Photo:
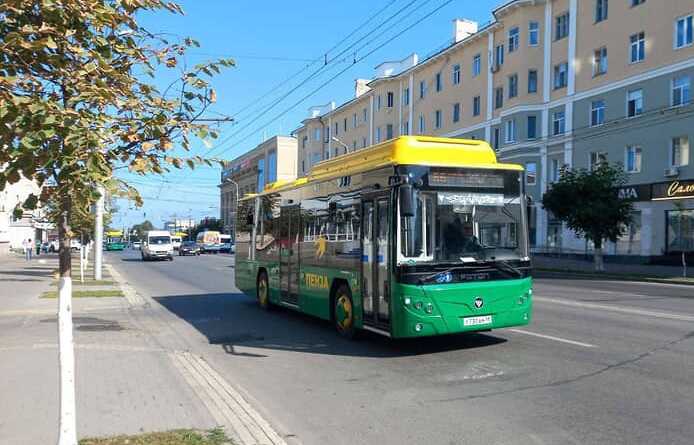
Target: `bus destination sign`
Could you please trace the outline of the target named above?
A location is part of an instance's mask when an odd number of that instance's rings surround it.
[[[491,172],[457,171],[444,171],[432,169],[428,178],[428,185],[433,186],[464,187],[485,188],[504,188],[504,176],[500,174]]]

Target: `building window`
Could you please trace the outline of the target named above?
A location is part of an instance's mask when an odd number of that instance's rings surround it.
[[[690,252],[694,251],[694,210],[686,209],[688,210],[674,210],[666,211],[667,225],[667,252]]]
[[[527,162],[525,165],[526,181],[526,185],[532,186],[536,185],[537,179],[537,162]]]
[[[560,173],[559,162],[556,158],[551,160],[550,175],[550,181],[553,182],[557,182],[559,179]]]
[[[473,116],[479,116],[481,113],[481,97],[476,95],[473,99]]]
[[[558,89],[565,88],[568,83],[568,62],[563,63],[559,64],[554,67],[554,89]]]
[[[352,124],[353,128],[356,128],[358,124],[357,113],[354,113],[352,119]]]
[[[528,46],[537,46],[539,43],[539,23],[535,21],[529,22],[528,31],[529,32],[528,37]]]
[[[589,169],[592,171],[601,165],[607,162],[607,154],[603,152],[590,152],[589,161]]]
[[[409,133],[409,121],[404,121],[402,126],[401,133],[403,135],[408,135]]]
[[[440,129],[442,125],[442,114],[441,110],[436,110],[434,114],[434,121],[435,127],[436,129]]]
[[[509,53],[513,53],[514,52],[519,48],[519,28],[517,27],[513,27],[515,28],[510,29],[508,35],[508,41]]]
[[[337,136],[338,136],[339,132],[338,134],[339,127],[338,122],[335,122],[334,127],[334,135]]]
[[[565,133],[565,112],[561,111],[553,113],[553,135],[560,135]]]
[[[392,92],[388,92],[387,95],[387,102],[386,106],[391,109],[394,105],[394,93]]]
[[[472,76],[474,77],[478,76],[481,72],[481,54],[476,54],[473,59],[472,70]]]
[[[382,104],[382,97],[379,93],[379,95],[377,95],[377,107],[376,105],[377,111],[380,111]]]
[[[316,128],[314,131],[314,141],[319,142],[321,139],[321,130],[320,128]]]
[[[608,61],[607,48],[603,47],[594,51],[593,64],[593,76],[597,76],[599,75],[606,74],[608,69]]]
[[[494,150],[498,151],[500,142],[500,128],[496,127],[498,128],[494,128],[493,137],[493,146]]]
[[[555,40],[559,40],[564,38],[568,36],[569,32],[569,13],[567,12],[561,15],[560,15],[555,18]]]
[[[690,99],[690,88],[691,82],[689,76],[680,76],[673,79],[672,86],[672,106],[681,106],[689,103]]]
[[[681,136],[679,137],[672,138],[671,145],[669,160],[670,167],[678,167],[685,166],[689,164],[689,138],[686,136]]]
[[[514,75],[509,76],[509,90],[508,95],[509,93],[509,99],[511,99],[517,97],[518,93],[518,75],[516,74],[512,74]]]
[[[366,123],[368,120],[368,110],[369,109],[365,108],[363,110],[363,121]]]
[[[628,146],[626,149],[626,157],[625,168],[628,173],[637,173],[641,171],[641,161],[642,151],[640,147],[636,146]]]
[[[331,127],[327,126],[325,127],[324,128],[324,142],[327,143],[330,141],[330,128]]]
[[[307,145],[308,140],[308,136],[303,136],[302,141],[302,149],[305,149]]]
[[[443,89],[441,73],[440,72],[435,74],[435,88],[437,92],[439,92]]]
[[[503,107],[503,87],[497,87],[495,90],[495,108],[498,109]]]
[[[366,137],[362,137],[362,148],[365,148],[367,145],[367,139]]]
[[[627,94],[627,117],[635,117],[643,113],[643,91],[640,89],[636,90],[630,91]]]
[[[452,121],[455,123],[459,122],[460,118],[460,103],[457,103],[453,105]]]
[[[592,126],[598,126],[604,124],[605,120],[605,100],[595,100],[597,101],[592,101],[591,105],[590,124]]]
[[[461,80],[460,73],[460,66],[461,65],[457,64],[453,66],[452,71],[452,85],[456,85],[460,84],[460,78]]]
[[[495,51],[495,57],[494,61],[496,66],[499,67],[503,65],[504,61],[504,46],[505,45],[501,44],[496,46]]]
[[[346,132],[347,130],[347,118],[344,118],[343,123],[343,131]]]
[[[527,117],[527,139],[528,139],[532,140],[537,138],[537,117],[533,115]]]
[[[403,102],[405,106],[409,105],[410,99],[410,92],[409,88],[405,88],[403,92]]]
[[[423,80],[419,82],[419,98],[422,99],[425,97],[425,80],[424,82]]]
[[[386,139],[389,140],[393,138],[393,125],[391,124],[387,124],[386,129]]]
[[[423,114],[420,114],[419,119],[418,126],[418,130],[420,134],[424,134],[425,130],[425,118]]]
[[[538,74],[537,70],[529,70],[528,73],[528,93],[530,94],[537,93],[538,87]]]
[[[676,20],[675,25],[675,49],[686,47],[692,45],[694,41],[694,16],[690,15],[689,16],[680,18]]]
[[[596,23],[606,20],[608,17],[608,0],[596,0],[595,19]]]
[[[642,4],[646,2],[646,0],[630,0],[632,8],[633,7],[634,7]]]
[[[510,120],[506,121],[505,126],[505,141],[507,144],[510,143],[514,143],[516,140],[516,123],[515,119]]]
[[[376,130],[376,143],[380,143],[381,141],[381,127],[377,127]]]
[[[630,63],[636,63],[645,60],[645,32],[640,32],[630,36]]]

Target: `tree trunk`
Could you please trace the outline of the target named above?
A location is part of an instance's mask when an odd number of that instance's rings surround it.
[[[599,242],[594,242],[594,270],[597,272],[604,272],[603,250],[601,241],[597,241]]]
[[[71,202],[68,196],[61,201],[58,225],[59,241],[59,288],[58,329],[59,357],[60,385],[59,445],[77,445],[76,427],[74,361],[74,352],[71,295],[72,290],[71,273],[71,241],[69,224],[71,208]]]

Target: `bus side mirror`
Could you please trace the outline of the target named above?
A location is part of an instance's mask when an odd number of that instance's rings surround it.
[[[402,184],[399,189],[399,199],[400,213],[401,217],[415,217],[415,192],[414,187],[410,184]]]

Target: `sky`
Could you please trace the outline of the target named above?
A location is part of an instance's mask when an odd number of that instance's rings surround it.
[[[309,107],[334,101],[338,105],[352,98],[354,93],[354,80],[360,78],[373,79],[375,66],[385,61],[399,60],[416,51],[421,60],[451,43],[454,18],[466,18],[483,24],[492,20],[491,12],[503,0],[336,0],[332,1],[302,0],[233,1],[229,0],[178,0],[186,15],[181,16],[160,12],[142,15],[139,22],[151,32],[170,34],[172,38],[192,37],[202,44],[185,56],[189,65],[224,57],[232,57],[237,65],[214,77],[211,82],[217,93],[217,101],[205,117],[231,116],[235,122],[222,124],[218,129],[220,136],[212,145],[212,151],[199,140],[193,140],[192,155],[202,155],[210,151],[209,156],[221,159],[232,159],[253,148],[265,139],[278,134],[289,134],[307,117]],[[148,219],[157,227],[174,218],[219,217],[219,184],[221,169],[216,167],[177,170],[164,175],[133,176],[119,171],[118,176],[137,188],[144,199],[144,207],[138,208],[128,201],[118,200],[112,226],[128,227]],[[159,78],[154,82],[164,86],[166,79]]]

